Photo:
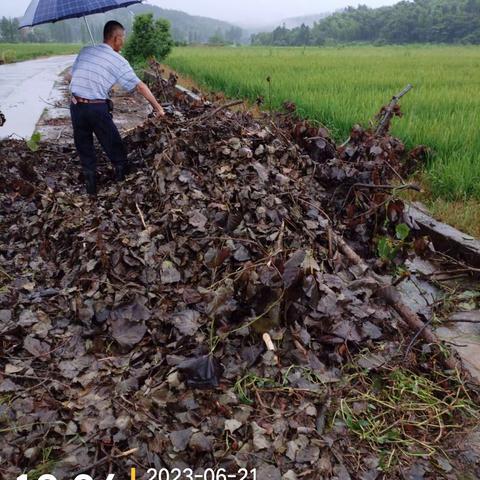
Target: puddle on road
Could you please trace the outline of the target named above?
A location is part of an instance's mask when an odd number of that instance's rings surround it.
[[[53,84],[51,84],[49,93],[45,97],[31,98],[27,101],[20,101],[13,103],[1,104],[0,108],[6,117],[6,123],[0,131],[0,140],[12,136],[12,138],[30,138],[34,132],[37,123],[42,114],[48,106],[49,103],[54,103],[62,98],[58,91],[52,90]],[[46,85],[42,86],[45,90]]]
[[[48,104],[59,100],[61,94],[54,88],[54,84],[61,72],[65,70],[74,60],[75,56],[66,56],[0,66],[0,107],[6,118],[6,124],[0,128],[0,139],[9,138],[28,138],[34,133],[37,122]]]

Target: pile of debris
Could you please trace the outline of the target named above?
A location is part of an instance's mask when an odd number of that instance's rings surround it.
[[[403,221],[401,202],[392,198],[392,179],[401,180],[409,167],[408,155],[400,140],[354,127],[349,143],[337,148],[326,130],[298,120],[293,113],[255,117],[249,112],[196,101],[174,92],[172,82],[161,89],[171,103],[167,119],[150,120],[127,135],[132,171],[124,185],[111,184],[106,161],[99,167],[105,181],[96,203],[84,196],[79,166],[72,149],[43,144],[35,154],[18,142],[0,143],[0,276],[2,283],[0,290],[0,471],[8,479],[25,472],[52,473],[62,479],[83,472],[98,476],[135,467],[143,474],[150,468],[190,470],[199,474],[209,468],[231,474],[255,468],[258,479],[335,478],[371,478],[403,478],[399,472],[414,472],[404,478],[438,478],[438,467],[450,479],[448,461],[436,453],[456,443],[457,462],[462,462],[458,440],[444,423],[464,423],[474,412],[474,402],[459,377],[445,377],[445,351],[440,346],[415,344],[406,358],[406,348],[421,321],[403,305],[392,286],[392,278],[376,256],[376,237],[393,232]],[[365,400],[351,401],[352,378],[361,383],[359,371],[381,373],[390,383],[396,367],[408,378],[424,376],[432,385],[442,377],[443,392],[453,392],[445,411],[438,411],[437,422],[418,419],[430,410],[412,411],[406,426],[391,424],[375,444],[354,420],[371,408]],[[406,465],[420,453],[436,461],[419,460],[409,471]],[[375,451],[371,445],[384,443],[390,449]]]

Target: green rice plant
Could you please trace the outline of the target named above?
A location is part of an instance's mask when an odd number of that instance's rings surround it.
[[[22,61],[36,58],[57,55],[61,55],[74,54],[79,52],[82,46],[78,44],[68,44],[46,43],[39,44],[31,43],[20,43],[16,44],[0,43],[0,60],[4,63],[11,63],[17,61]]]
[[[350,129],[356,122],[368,126],[381,106],[410,82],[415,88],[400,102],[405,117],[394,120],[393,133],[404,141],[409,148],[422,143],[433,150],[432,159],[424,166],[425,178],[429,181],[433,197],[451,200],[462,200],[466,198],[480,198],[480,136],[477,131],[480,120],[480,49],[474,46],[410,46],[367,46],[290,48],[254,47],[235,48],[187,47],[176,48],[167,61],[170,67],[191,78],[206,89],[224,92],[227,96],[246,98],[253,102],[259,97],[264,97],[272,108],[279,109],[286,100],[295,101],[300,115],[320,122],[328,127],[337,140],[342,141],[348,137]]]

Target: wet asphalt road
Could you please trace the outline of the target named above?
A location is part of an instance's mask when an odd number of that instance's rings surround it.
[[[59,79],[59,74],[74,63],[75,55],[59,56],[22,62],[4,65],[0,65],[0,109],[5,115],[7,122],[0,130],[0,139],[12,136],[16,137],[29,138],[35,130],[35,126],[47,104],[45,102],[51,102],[56,100],[55,82]]]

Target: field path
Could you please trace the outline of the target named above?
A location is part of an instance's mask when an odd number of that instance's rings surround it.
[[[58,56],[4,65],[0,65],[0,110],[5,114],[7,121],[4,127],[0,127],[0,139],[13,135],[26,138],[31,136],[43,111],[47,105],[45,101],[55,101],[54,86],[59,77],[60,73],[73,64],[76,55],[67,56]]]

